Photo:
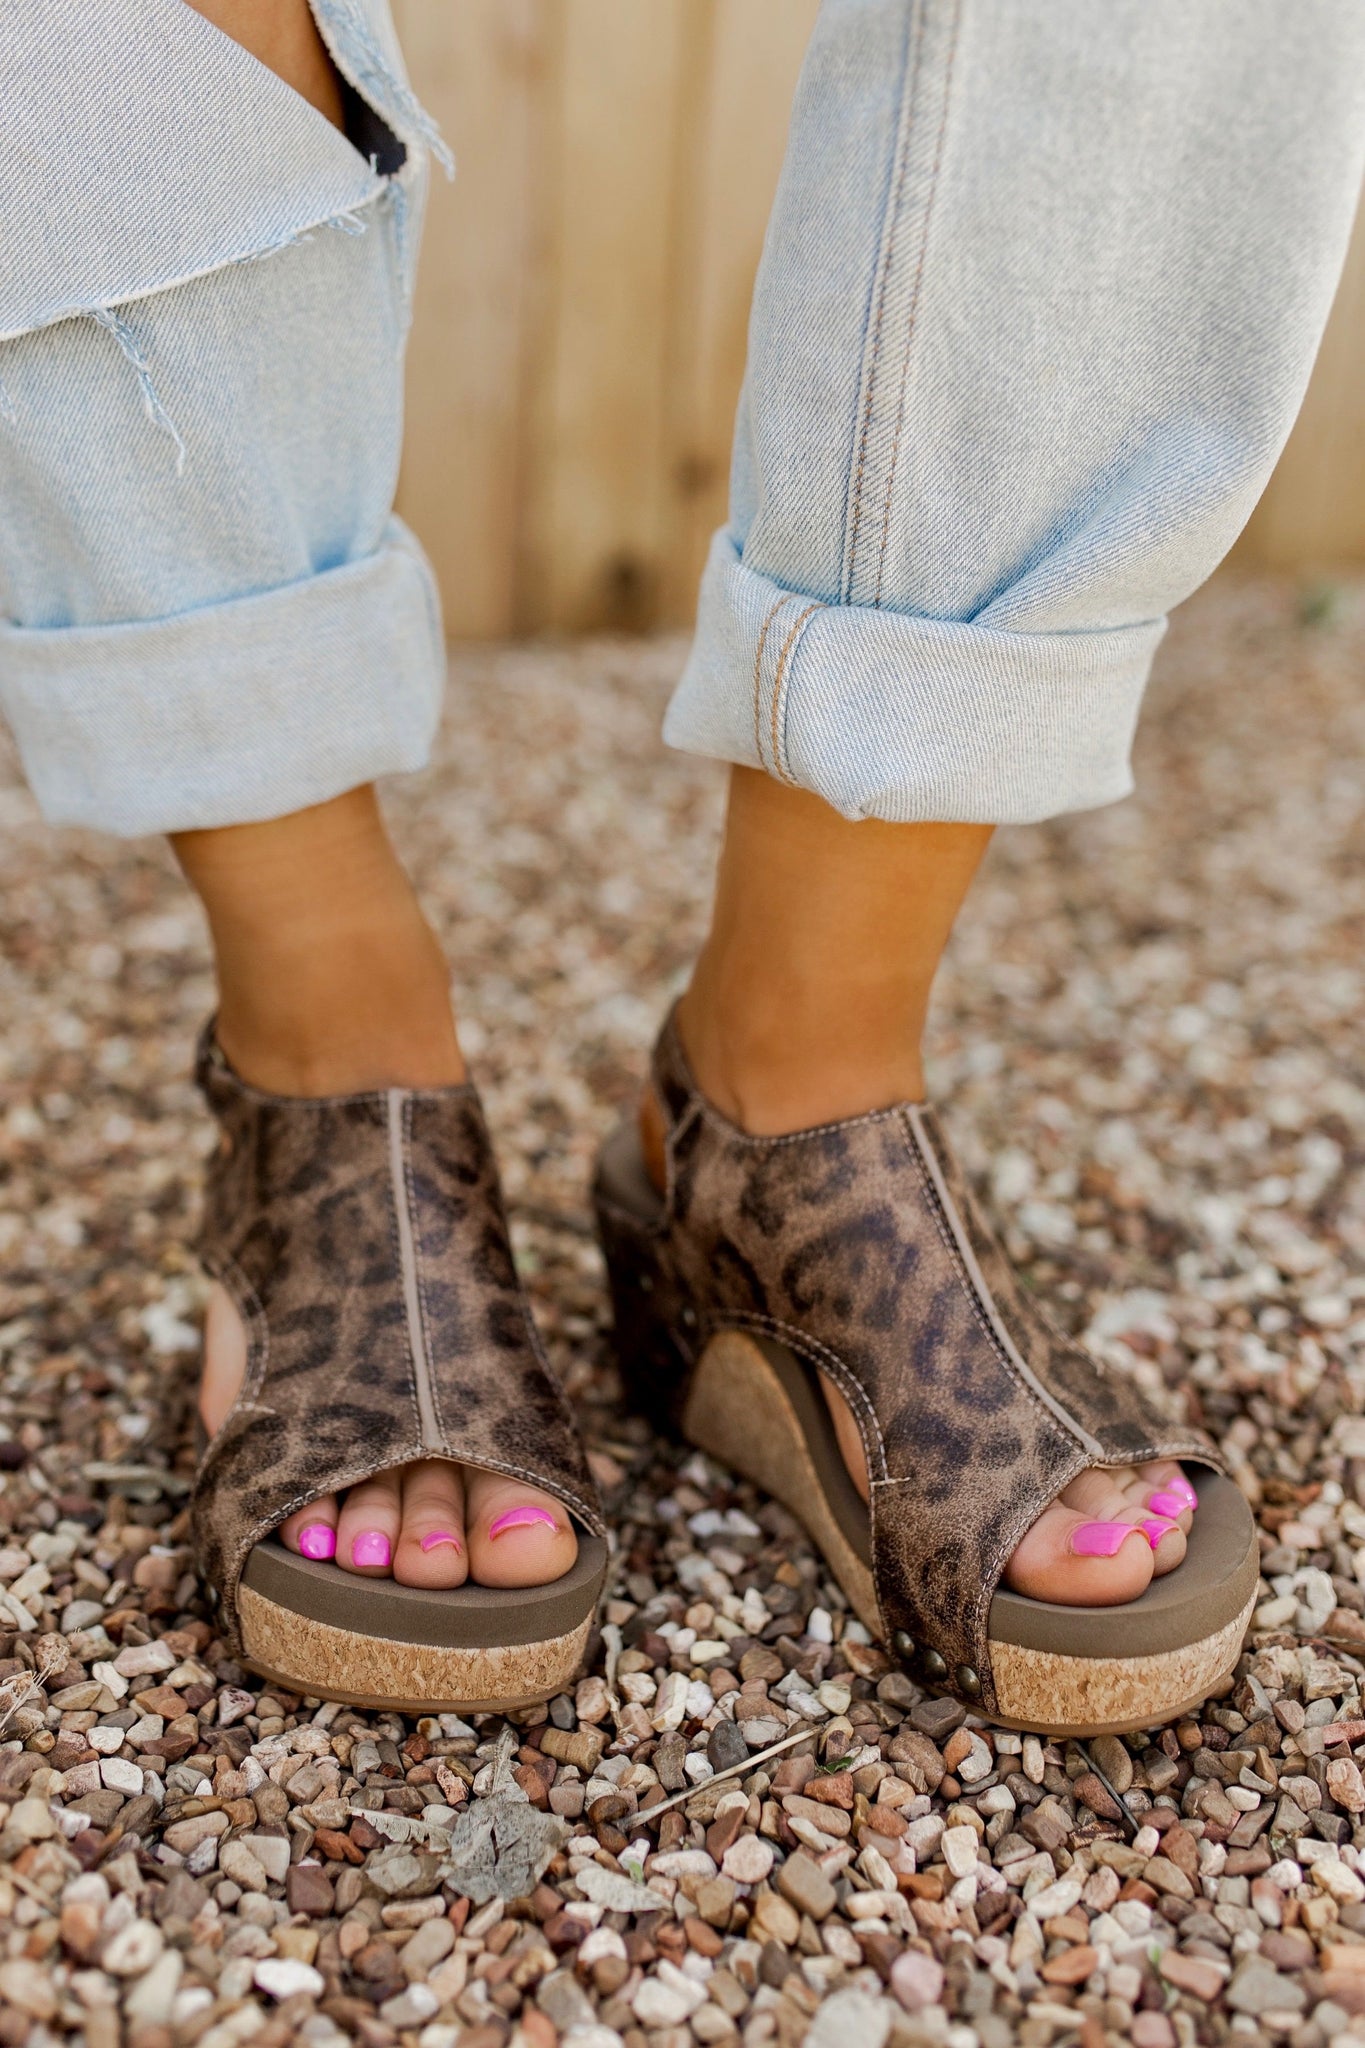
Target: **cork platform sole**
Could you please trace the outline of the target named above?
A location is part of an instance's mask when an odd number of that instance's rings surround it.
[[[259,1675],[296,1693],[360,1706],[408,1712],[499,1711],[538,1703],[571,1685],[582,1661],[607,1564],[607,1543],[580,1530],[578,1558],[568,1572],[549,1585],[499,1590],[470,1584],[449,1591],[404,1587],[391,1580],[366,1579],[293,1554],[272,1538],[254,1545],[243,1574],[238,1601],[245,1663]]]
[[[636,1401],[663,1428],[675,1429],[779,1500],[807,1527],[864,1626],[880,1637],[881,1623],[872,1570],[872,1517],[847,1472],[815,1370],[786,1346],[752,1330],[729,1327],[696,1342],[701,1319],[673,1282],[656,1225],[660,1200],[645,1176],[634,1134],[625,1130],[606,1147],[598,1169],[598,1221],[611,1278],[621,1370]],[[1084,1737],[1145,1729],[1178,1719],[1217,1691],[1234,1668],[1256,1598],[1260,1556],[1251,1511],[1237,1487],[1205,1467],[1188,1473],[1199,1499],[1184,1561],[1134,1601],[1108,1607],[1077,1607],[1029,1599],[1000,1587],[992,1597],[988,1626],[999,1723],[1043,1734]],[[917,1646],[899,1639],[890,1646],[918,1678],[931,1675],[911,1664]]]
[[[1182,1717],[1214,1692],[1235,1666],[1255,1598],[1257,1562],[1254,1550],[1237,1558],[1244,1503],[1229,1482],[1211,1473],[1193,1478],[1200,1500],[1187,1558],[1175,1572],[1155,1582],[1141,1600],[1106,1609],[1063,1607],[999,1590],[992,1603],[989,1632],[1000,1723],[1043,1734],[1082,1737],[1144,1729]],[[814,1454],[791,1383],[805,1368],[781,1347],[741,1332],[725,1332],[711,1339],[699,1360],[683,1407],[682,1426],[687,1438],[761,1486],[800,1519],[825,1556],[857,1615],[875,1636],[881,1630],[870,1562],[870,1516],[851,1484],[866,1532],[860,1544],[832,1505],[827,1460]],[[1152,1646],[1138,1655],[1106,1653],[1101,1639],[1131,1644],[1146,1635]],[[1185,1587],[1176,1584],[1193,1563],[1195,1569]],[[1192,1627],[1193,1640],[1169,1641]]]

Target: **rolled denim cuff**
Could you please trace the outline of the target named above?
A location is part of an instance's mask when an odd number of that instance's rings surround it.
[[[378,776],[424,766],[438,724],[445,668],[438,601],[429,566],[412,536],[395,518],[374,554],[267,591],[157,619],[47,630],[0,624],[0,706],[12,727],[30,786],[50,823],[92,827],[124,836],[260,821],[322,802]]]
[[[1026,823],[1115,801],[1133,789],[1129,755],[1142,694],[1165,620],[1091,631],[1021,633],[863,606],[827,604],[788,590],[743,565],[731,534],[722,530],[713,542],[701,589],[696,639],[665,718],[664,738],[673,747],[763,769],[784,783],[812,791],[849,819]]]

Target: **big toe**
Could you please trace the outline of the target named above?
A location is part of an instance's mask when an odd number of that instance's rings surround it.
[[[415,1587],[450,1588],[463,1584],[469,1570],[464,1528],[464,1490],[462,1468],[447,1461],[431,1459],[412,1464],[403,1472],[401,1529],[393,1560],[393,1577],[401,1583]]]
[[[1005,1569],[1004,1581],[1013,1591],[1038,1599],[1076,1606],[1118,1604],[1138,1597],[1152,1580],[1155,1556],[1150,1535],[1142,1526],[1143,1517],[1132,1508],[1122,1487],[1106,1474],[1094,1472],[1081,1475],[1043,1512],[1021,1540]]]
[[[563,1575],[574,1564],[578,1543],[566,1508],[551,1496],[510,1478],[475,1468],[465,1468],[466,1522],[471,1576],[482,1585],[508,1587],[547,1584]]]

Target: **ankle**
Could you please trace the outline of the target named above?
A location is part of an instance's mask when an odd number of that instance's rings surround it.
[[[695,980],[679,1004],[678,1024],[683,1046],[699,1089],[718,1110],[752,1136],[782,1135],[924,1098],[924,1079],[918,1031],[892,1019],[880,1022],[851,1008],[847,1016],[829,1017],[794,1006],[781,1013],[752,1006],[732,1009],[712,1001],[703,981]]]
[[[418,916],[412,929],[361,928],[293,935],[275,934],[257,945],[238,943],[218,949],[220,1001],[218,1035],[225,1055],[243,1079],[272,1093],[306,1097],[360,1092],[379,1087],[436,1087],[458,1084],[467,1077],[451,1007],[446,966],[433,935]]]

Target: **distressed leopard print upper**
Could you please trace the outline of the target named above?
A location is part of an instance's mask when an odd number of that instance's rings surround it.
[[[671,1017],[655,1049],[655,1083],[668,1120],[669,1183],[662,1225],[665,1255],[695,1321],[695,1356],[710,1330],[748,1327],[778,1340],[830,1377],[848,1399],[861,1428],[870,1478],[874,1575],[885,1636],[903,1633],[981,1680],[974,1704],[994,1705],[988,1633],[990,1601],[1018,1540],[1070,1480],[1087,1467],[1184,1456],[1222,1468],[1222,1460],[1202,1432],[1172,1426],[1151,1409],[1138,1389],[1051,1326],[1023,1291],[978,1210],[932,1110],[906,1105],[784,1137],[750,1138],[711,1109],[694,1085]]]
[[[235,1642],[237,1582],[252,1545],[300,1506],[374,1474],[423,1457],[440,1456],[520,1477],[558,1497],[591,1532],[605,1533],[595,1491],[567,1404],[546,1362],[515,1269],[491,1145],[473,1085],[431,1090],[395,1089],[338,1098],[282,1098],[255,1091],[237,1079],[208,1028],[201,1041],[196,1075],[220,1127],[220,1145],[209,1169],[200,1249],[204,1265],[231,1293],[247,1326],[250,1353],[241,1395],[202,1459],[192,1502],[199,1570],[219,1595],[224,1632]]]

